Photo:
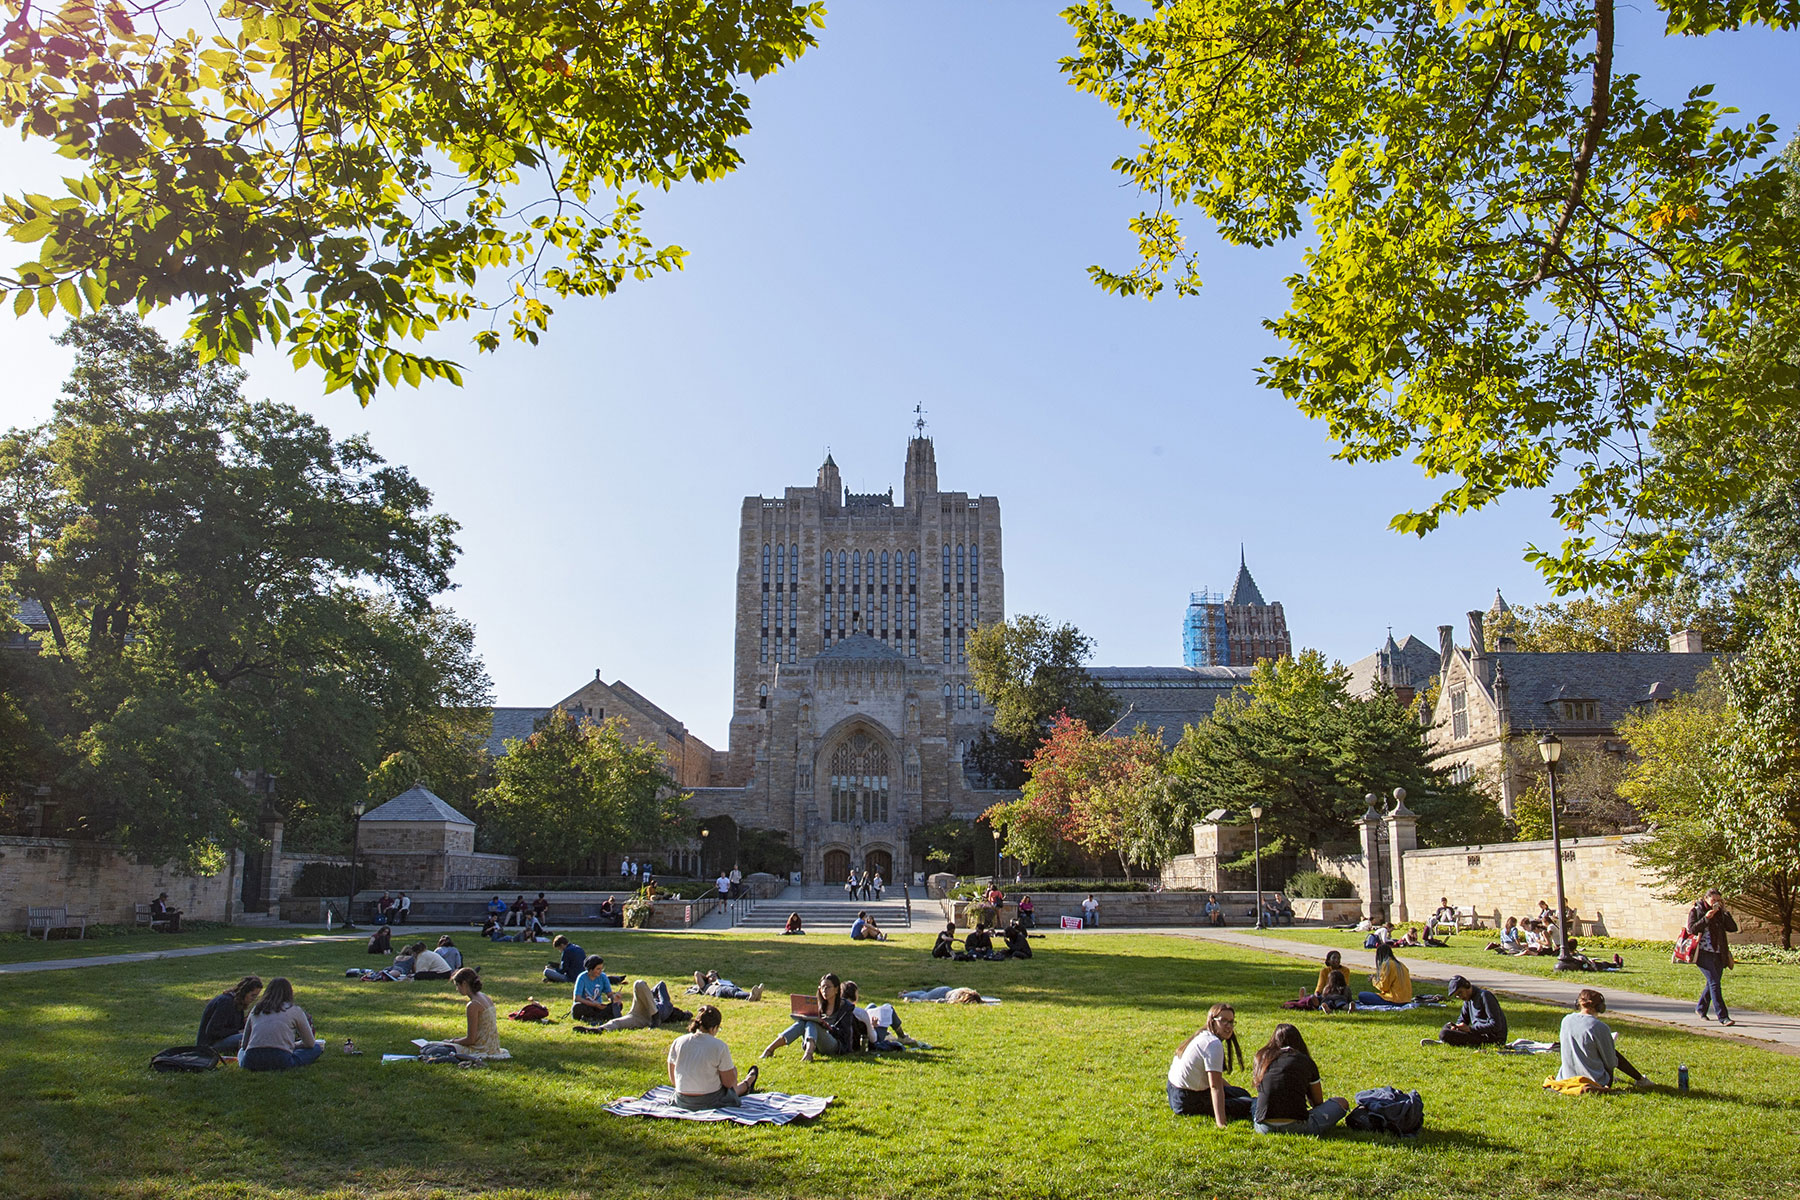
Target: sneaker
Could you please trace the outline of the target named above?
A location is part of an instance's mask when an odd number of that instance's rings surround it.
[[[1420,1046],[1438,1045],[1443,1044],[1440,1039],[1425,1037],[1420,1039]]]
[[[1721,1017],[1718,1023],[1722,1026],[1734,1026],[1738,1023],[1735,1020],[1728,1017]]]
[[[1621,953],[1615,952],[1613,959],[1615,968],[1622,969],[1624,966],[1624,962]]]
[[[605,1031],[602,1027],[590,1025],[574,1025],[573,1032],[581,1034],[592,1034],[596,1035],[603,1034]]]
[[[761,999],[764,989],[764,984],[758,983],[750,989],[749,999],[753,1002]]]

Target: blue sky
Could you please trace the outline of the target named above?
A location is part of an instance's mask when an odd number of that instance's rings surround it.
[[[412,468],[462,526],[463,556],[448,603],[474,622],[500,704],[548,705],[593,675],[625,679],[721,748],[728,719],[737,509],[743,496],[811,483],[828,445],[853,491],[898,487],[913,405],[926,406],[943,486],[1001,498],[1009,612],[1040,611],[1092,634],[1104,665],[1178,663],[1181,619],[1190,590],[1228,588],[1242,543],[1265,596],[1283,602],[1295,641],[1349,662],[1376,648],[1390,626],[1435,642],[1435,627],[1490,603],[1496,586],[1517,604],[1546,598],[1520,548],[1559,540],[1543,497],[1517,496],[1421,540],[1386,532],[1388,517],[1434,494],[1414,467],[1334,464],[1324,432],[1253,379],[1271,344],[1259,321],[1280,311],[1295,252],[1208,249],[1208,287],[1194,300],[1121,301],[1088,283],[1089,264],[1128,264],[1136,199],[1107,168],[1134,143],[1104,107],[1065,85],[1055,64],[1073,45],[1056,3],[863,0],[836,6],[815,52],[754,88],[745,168],[721,183],[646,196],[652,236],[690,250],[688,269],[599,301],[561,303],[545,343],[484,356],[449,345],[466,366],[466,387],[384,393],[365,411],[274,356],[252,363],[248,390],[308,409],[340,434],[368,431],[381,453]],[[1674,102],[1692,81],[1715,80],[1720,99],[1795,125],[1797,38],[1770,32],[1668,42],[1653,11],[1621,13],[1620,69],[1640,71],[1652,96]],[[68,360],[48,339],[59,323],[0,318],[0,425],[30,424],[47,416]],[[0,190],[52,190],[64,164],[11,141],[0,145]]]

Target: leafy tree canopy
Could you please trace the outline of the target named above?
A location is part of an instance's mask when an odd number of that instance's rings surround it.
[[[1619,593],[1579,597],[1563,602],[1551,602],[1535,606],[1515,606],[1486,622],[1484,633],[1487,650],[1496,650],[1501,638],[1512,638],[1517,650],[1527,652],[1578,651],[1667,651],[1670,635],[1683,630],[1698,631],[1708,652],[1740,649],[1745,643],[1750,614],[1732,605],[1709,603],[1694,598],[1691,589],[1639,589]]]
[[[661,750],[642,739],[627,743],[623,718],[591,723],[554,709],[529,738],[507,740],[506,755],[495,764],[495,785],[479,799],[481,810],[514,852],[529,862],[557,865],[574,874],[603,856],[639,845],[660,845],[675,826],[686,824],[685,794],[678,794]]]
[[[478,768],[489,683],[474,654],[472,628],[433,604],[456,557],[454,521],[430,511],[430,493],[405,470],[385,463],[362,438],[339,440],[293,408],[241,398],[238,372],[168,344],[136,318],[107,310],[74,321],[62,340],[76,351],[76,366],[49,423],[0,436],[0,593],[38,601],[49,623],[33,654],[8,656],[19,705],[32,728],[37,782],[55,782],[62,811],[92,835],[118,838],[143,853],[190,856],[245,842],[264,810],[289,819],[294,842],[336,843],[347,834],[346,811],[385,757],[405,750],[443,779],[470,778]]]
[[[1468,783],[1453,783],[1447,772],[1431,765],[1423,729],[1411,711],[1385,692],[1363,700],[1348,694],[1346,669],[1307,649],[1293,660],[1264,660],[1255,666],[1250,683],[1217,705],[1210,719],[1189,727],[1169,757],[1170,803],[1163,808],[1163,837],[1169,846],[1181,846],[1204,814],[1222,807],[1241,819],[1250,804],[1261,802],[1267,852],[1313,848],[1350,839],[1370,793],[1385,795],[1397,786],[1406,788],[1408,806],[1419,814],[1420,841],[1432,845],[1490,841],[1502,826],[1496,806]]]
[[[1762,436],[1800,418],[1800,364],[1778,352],[1800,341],[1800,224],[1769,118],[1735,119],[1702,79],[1672,108],[1645,96],[1621,51],[1613,0],[1382,0],[1302,4],[1257,0],[1157,0],[1147,7],[1089,0],[1067,11],[1079,48],[1062,63],[1073,84],[1105,101],[1144,141],[1115,167],[1153,201],[1134,221],[1140,261],[1126,271],[1092,269],[1099,284],[1118,293],[1154,296],[1171,277],[1181,295],[1200,288],[1199,253],[1184,234],[1194,212],[1233,245],[1266,246],[1312,231],[1286,312],[1266,323],[1285,348],[1266,361],[1261,380],[1327,425],[1345,461],[1385,461],[1406,455],[1447,488],[1422,508],[1395,516],[1393,529],[1424,535],[1448,516],[1483,507],[1512,490],[1547,488],[1566,537],[1560,548],[1526,552],[1561,595],[1675,573],[1693,547],[1695,516],[1730,512],[1780,471]],[[1660,0],[1671,37],[1755,24],[1790,30],[1800,24],[1797,0]]]
[[[1118,716],[1118,703],[1104,687],[1089,676],[1084,665],[1093,655],[1093,641],[1070,624],[1054,625],[1043,615],[1024,614],[979,628],[968,640],[968,656],[975,687],[992,702],[995,713],[992,731],[984,731],[971,752],[970,763],[996,787],[1018,787],[1025,779],[1024,767],[1061,713],[1097,730],[1106,730]]]
[[[535,343],[553,312],[545,298],[609,295],[622,283],[680,267],[685,251],[646,238],[634,187],[718,179],[742,161],[733,143],[750,129],[740,80],[765,76],[812,47],[824,7],[778,0],[572,0],[556,3],[319,3],[314,0],[61,0],[3,0],[0,30],[0,122],[81,165],[61,196],[18,194],[0,201],[0,227],[36,250],[0,279],[16,312],[193,305],[190,335],[204,359],[232,362],[264,340],[325,374],[328,391],[347,386],[366,404],[380,384],[460,377],[454,363],[402,348],[450,321],[483,320],[477,348],[495,349],[502,315],[513,337]]]

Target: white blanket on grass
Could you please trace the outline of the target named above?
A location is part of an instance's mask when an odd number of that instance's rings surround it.
[[[636,1116],[713,1122],[728,1121],[744,1125],[763,1123],[786,1124],[797,1119],[818,1117],[835,1098],[758,1091],[742,1098],[740,1106],[716,1109],[690,1110],[675,1104],[673,1087],[664,1085],[653,1088],[638,1097],[623,1097],[606,1106],[604,1111],[621,1116]]]

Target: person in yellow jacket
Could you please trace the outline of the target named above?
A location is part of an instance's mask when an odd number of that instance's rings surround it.
[[[1375,949],[1376,965],[1370,980],[1373,991],[1361,991],[1356,998],[1358,1008],[1395,1008],[1405,1006],[1413,1000],[1413,987],[1409,970],[1396,958],[1392,944],[1385,942]]]

